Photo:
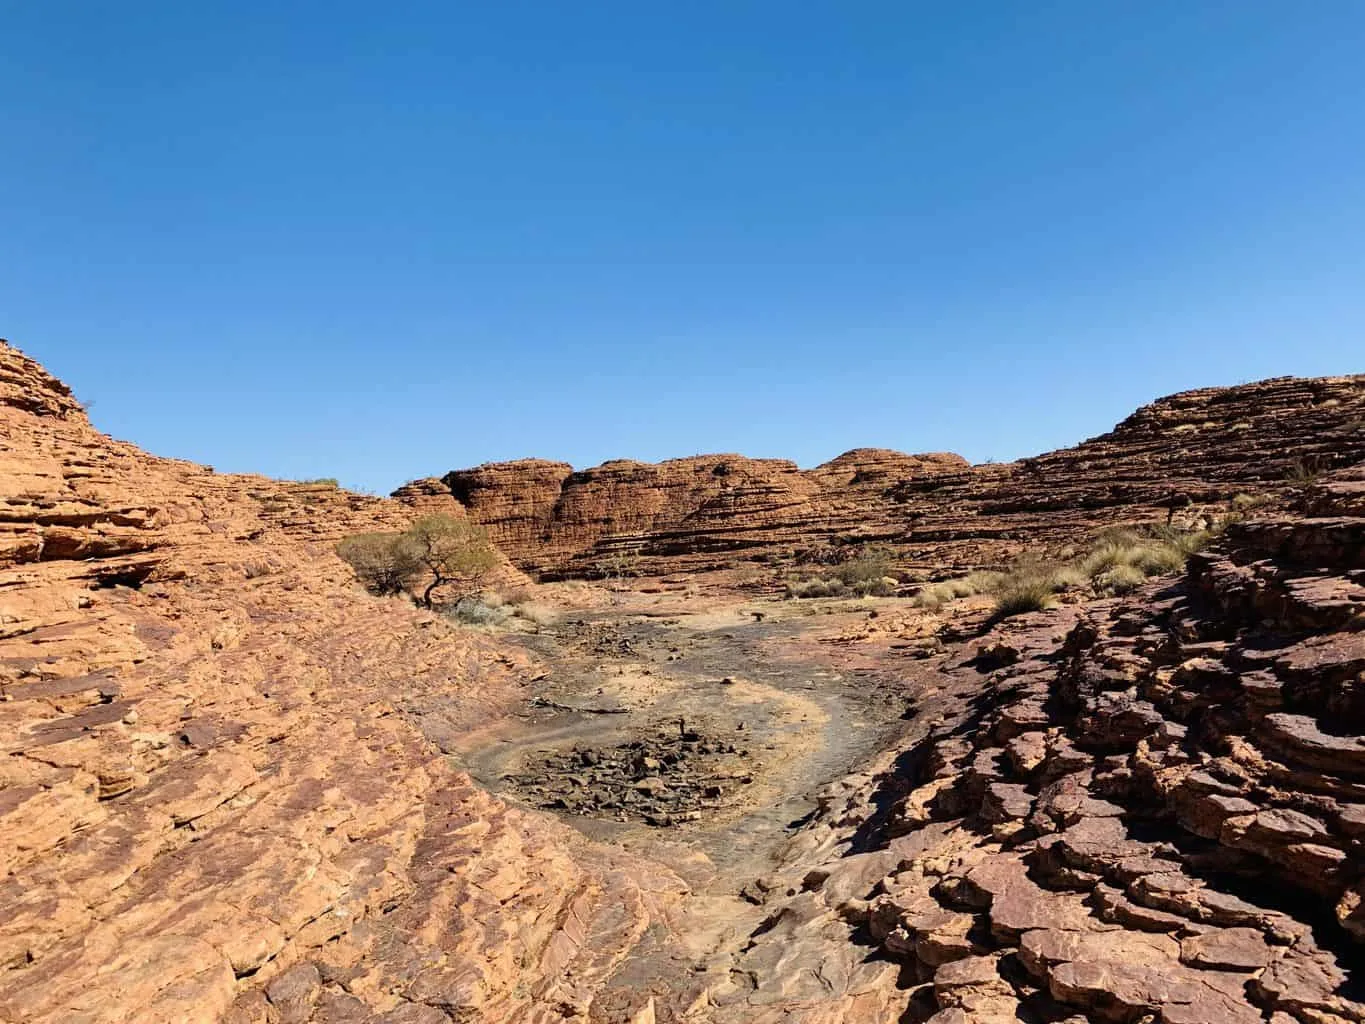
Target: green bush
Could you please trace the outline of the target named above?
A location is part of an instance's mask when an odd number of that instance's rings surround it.
[[[875,547],[862,549],[855,555],[830,567],[823,575],[787,582],[785,592],[786,598],[821,598],[855,596],[889,596],[895,593],[897,582],[891,575],[891,556],[885,549]],[[820,557],[834,558],[832,549]]]
[[[1190,555],[1203,547],[1221,531],[1222,524],[1208,530],[1184,531],[1168,527],[1150,527],[1141,531],[1130,528],[1109,529],[1096,536],[1088,551],[1055,565],[1032,558],[1021,559],[1002,573],[981,572],[923,587],[914,599],[917,606],[933,610],[954,599],[982,594],[996,596],[998,617],[1053,606],[1057,592],[1091,589],[1102,594],[1126,593],[1150,577],[1181,571]]]
[[[1267,504],[1272,498],[1268,495],[1255,495],[1242,492],[1233,496],[1230,503],[1235,512],[1247,512]]]
[[[403,533],[370,533],[346,539],[337,544],[337,555],[351,565],[361,583],[373,593],[384,595],[404,592],[424,572],[429,578],[420,602],[431,609],[435,590],[453,583],[475,584],[497,565],[498,556],[483,527],[468,520],[437,514],[419,518]]]
[[[337,554],[352,567],[358,580],[371,593],[382,596],[402,593],[411,585],[422,569],[417,550],[405,533],[368,533],[344,539],[336,547]]]
[[[1318,459],[1294,458],[1285,473],[1285,481],[1297,486],[1306,486],[1312,484],[1322,475],[1323,466]]]
[[[917,606],[932,609],[936,609],[951,600],[993,592],[997,590],[1003,577],[1001,573],[978,571],[967,576],[940,582],[923,587],[915,597],[914,602]]]
[[[512,608],[477,598],[466,597],[456,601],[443,612],[447,617],[468,625],[497,626],[506,623],[513,615]]]
[[[896,587],[895,581],[889,577],[877,577],[860,580],[848,586],[851,592],[859,596],[873,596],[882,597],[891,596],[895,593]]]
[[[1110,534],[1101,539],[1079,563],[1080,572],[1092,581],[1121,568],[1139,570],[1146,576],[1155,576],[1180,571],[1191,554],[1205,546],[1214,534],[1210,531],[1181,531],[1168,527],[1156,527],[1146,536],[1126,531],[1122,533]]]

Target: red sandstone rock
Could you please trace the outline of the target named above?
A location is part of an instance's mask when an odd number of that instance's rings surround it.
[[[1239,492],[1270,496],[1293,489],[1304,475],[1365,460],[1365,376],[1310,379],[1282,378],[1232,388],[1206,389],[1169,396],[1139,410],[1112,431],[1078,446],[1005,465],[969,466],[956,454],[909,455],[882,449],[857,449],[805,472],[789,462],[717,455],[672,460],[656,465],[622,460],[575,473],[567,464],[528,459],[450,472],[441,481],[474,519],[487,524],[518,566],[550,577],[603,575],[624,569],[657,574],[731,567],[756,558],[779,563],[831,544],[879,543],[894,547],[902,566],[936,572],[1004,562],[1026,541],[1032,546],[1069,544],[1116,522],[1196,521],[1205,513],[1225,509]],[[1322,501],[1334,499],[1355,510],[1365,500],[1363,479],[1341,476],[1322,490]],[[430,481],[422,481],[419,500],[431,500]],[[395,496],[410,500],[413,490],[401,489]]]
[[[453,768],[434,743],[500,713],[519,695],[518,660],[506,649],[408,606],[363,596],[330,549],[349,532],[400,528],[415,511],[468,509],[531,563],[558,573],[635,544],[659,565],[698,565],[845,534],[898,540],[918,559],[973,560],[1022,538],[1069,537],[1108,516],[1156,512],[1172,479],[1199,501],[1275,477],[1292,457],[1348,458],[1356,449],[1345,427],[1360,401],[1360,380],[1284,381],[1176,396],[1142,410],[1104,438],[1018,466],[964,469],[949,458],[858,452],[813,471],[726,456],[663,465],[611,464],[578,481],[558,464],[483,468],[446,491],[426,480],[393,502],[156,459],[95,433],[68,393],[27,358],[0,348],[0,476],[8,498],[0,529],[0,1022],[500,1022],[846,1024],[863,1020],[1213,1022],[1365,1020],[1348,982],[1362,936],[1365,706],[1357,641],[1365,622],[1359,470],[1327,475],[1301,491],[1309,516],[1278,513],[1233,527],[1220,550],[1193,558],[1188,574],[1111,602],[1010,621],[920,664],[921,710],[877,770],[829,786],[747,926],[697,964],[676,936],[711,921],[672,872],[498,801]],[[641,956],[674,972],[631,974]]]
[[[363,595],[331,548],[338,538],[360,531],[403,528],[414,511],[397,502],[257,477],[219,475],[191,464],[154,458],[93,431],[67,390],[15,350],[0,346],[0,471],[5,511],[0,519],[0,998],[4,1024],[435,1019],[470,1013],[490,1022],[557,1018],[559,1007],[586,1005],[601,979],[683,886],[663,872],[595,848],[550,820],[519,814],[471,785],[428,739],[483,721],[519,697],[516,655],[398,601]]]

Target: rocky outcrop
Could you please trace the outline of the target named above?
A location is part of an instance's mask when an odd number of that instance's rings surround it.
[[[556,463],[491,467],[409,485],[396,501],[160,460],[97,433],[67,390],[19,352],[0,346],[0,1023],[438,1024],[443,1021],[724,1022],[1272,1022],[1365,1021],[1357,968],[1365,934],[1365,466],[1331,468],[1361,454],[1362,378],[1274,382],[1167,398],[1078,448],[1009,466],[965,467],[956,458],[859,450],[814,471],[733,456],[609,465],[579,475]],[[911,704],[904,740],[867,771],[825,787],[816,813],[793,824],[780,869],[733,894],[692,895],[685,879],[705,867],[680,847],[669,868],[488,794],[451,763],[452,739],[509,713],[534,673],[522,651],[397,601],[364,596],[332,551],[340,536],[401,528],[418,512],[471,514],[543,572],[582,571],[616,555],[648,565],[706,567],[848,538],[896,543],[906,560],[942,568],[1071,537],[1124,516],[1188,514],[1249,489],[1293,498],[1235,525],[1185,572],[1115,600],[1073,605],[991,626],[965,612],[898,663]],[[665,774],[707,795],[691,751],[612,746],[590,782],[658,791]],[[734,740],[707,747],[679,726],[678,747],[723,759]]]
[[[867,790],[833,789],[826,798],[825,831],[835,856],[771,902],[773,921],[801,911],[807,921],[846,919],[884,956],[904,966],[910,1021],[1302,1022],[1365,1021],[1355,969],[1365,942],[1365,701],[1365,519],[1359,515],[1360,469],[1329,477],[1304,495],[1310,517],[1269,517],[1232,526],[1220,551],[1195,557],[1184,579],[1154,585],[1127,598],[1014,619],[947,655],[920,704],[920,735]]]
[[[717,569],[732,566],[739,560],[826,543],[848,516],[833,516],[832,494],[851,502],[875,501],[891,485],[969,470],[966,460],[951,454],[911,455],[877,449],[858,449],[806,473],[789,461],[751,459],[736,455],[699,456],[651,464],[619,459],[578,473],[566,464],[532,460],[488,465],[449,473],[440,480],[473,518],[485,524],[518,566],[548,578]],[[409,490],[400,489],[394,496],[405,500]]]
[[[599,575],[636,570],[641,559],[691,555],[700,557],[678,559],[676,564],[701,567],[715,563],[717,552],[729,553],[771,542],[776,530],[791,543],[799,543],[818,528],[818,485],[790,462],[719,455],[673,460],[658,465],[620,460],[575,473],[568,465],[535,460],[491,465],[447,474],[442,480],[473,518],[488,525],[493,537],[519,565],[550,576],[569,574]]]
[[[951,454],[910,455],[879,449],[856,449],[808,472],[781,460],[755,460],[732,455],[704,456],[655,464],[619,461],[576,473],[567,464],[529,460],[451,472],[440,480],[474,519],[487,524],[519,568],[548,577],[601,575],[623,570],[654,574],[729,568],[752,560],[779,564],[797,560],[824,546],[875,543],[894,548],[902,569],[938,573],[1001,563],[1025,545],[1069,545],[1117,521],[1147,521],[1177,515],[1187,520],[1226,506],[1239,492],[1271,497],[1325,471],[1365,459],[1365,376],[1312,379],[1283,378],[1230,388],[1203,389],[1172,396],[1140,409],[1111,432],[1071,448],[1014,463],[973,467]]]
[[[0,346],[0,975],[0,1020],[7,1024],[314,1021],[557,1020],[586,1006],[596,986],[684,886],[667,873],[586,841],[549,819],[514,811],[473,785],[440,751],[445,737],[498,714],[520,698],[527,673],[510,651],[397,600],[376,600],[361,593],[331,549],[341,535],[403,527],[414,513],[406,505],[314,485],[217,474],[188,463],[157,459],[95,432],[64,387],[11,347]]]
[[[926,479],[969,470],[971,465],[962,457],[953,453],[934,453],[911,455],[889,449],[859,448],[845,453],[804,474],[827,491],[848,491],[879,494],[889,487],[902,482]]]

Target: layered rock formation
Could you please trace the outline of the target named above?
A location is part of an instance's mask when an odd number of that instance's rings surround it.
[[[1111,432],[1072,448],[1006,465],[969,466],[954,454],[909,455],[877,449],[857,449],[807,472],[789,462],[724,455],[679,459],[654,465],[621,460],[576,473],[567,464],[529,460],[451,472],[440,480],[454,499],[490,529],[519,567],[549,577],[610,574],[622,570],[659,574],[733,567],[744,560],[789,561],[824,544],[876,542],[896,548],[903,568],[938,572],[998,563],[1027,544],[1066,544],[1120,520],[1142,521],[1223,506],[1240,492],[1273,495],[1318,472],[1365,459],[1365,376],[1310,379],[1285,378],[1231,388],[1197,390],[1165,398],[1138,411]]]
[[[806,473],[790,461],[749,459],[738,455],[699,456],[653,464],[619,460],[576,473],[568,464],[533,460],[488,465],[447,474],[440,481],[473,518],[488,525],[494,537],[520,567],[550,577],[631,572],[701,571],[733,565],[737,558],[816,545],[839,530],[831,501],[835,496],[854,503],[873,502],[891,486],[968,470],[966,461],[950,453],[913,456],[879,449],[858,449]],[[394,495],[405,499],[407,488]]]
[[[364,596],[331,549],[347,533],[404,526],[412,510],[395,502],[255,477],[217,475],[191,464],[153,458],[95,432],[64,386],[8,346],[0,346],[0,844],[0,1020],[8,1024],[340,1021],[553,1020],[586,1005],[596,985],[682,886],[674,878],[586,842],[556,822],[511,811],[451,768],[437,744],[446,735],[497,714],[520,696],[526,674],[510,652],[402,603]]]
[[[1365,467],[1329,478],[1305,496],[1309,515],[1248,521],[1231,528],[1222,551],[1195,557],[1184,580],[1153,585],[1127,598],[1013,620],[947,655],[921,703],[921,734],[871,786],[828,794],[824,827],[833,857],[772,903],[768,928],[800,932],[841,919],[906,971],[907,1021],[959,1024],[1000,1021],[1320,1022],[1365,1020],[1359,974],[1365,931],[1365,702]]]
[[[726,456],[652,466],[618,462],[582,475],[556,464],[487,468],[408,486],[396,502],[157,459],[95,432],[68,391],[29,359],[0,345],[0,1023],[420,1024],[581,1020],[585,1024],[852,1024],[856,1022],[1365,1022],[1358,967],[1365,931],[1365,465],[1314,475],[1362,455],[1362,378],[1274,382],[1167,398],[1078,448],[1001,468],[863,449],[813,471]],[[491,796],[450,765],[442,744],[511,710],[533,674],[519,649],[358,589],[331,549],[339,536],[402,526],[418,511],[463,511],[491,525],[529,567],[564,573],[628,549],[659,567],[706,566],[844,537],[883,539],[939,570],[1028,544],[1064,542],[1097,524],[1256,490],[1289,491],[1297,508],[1239,522],[1187,571],[1127,596],[988,625],[969,614],[950,618],[930,658],[897,662],[913,704],[903,742],[874,769],[827,786],[814,816],[793,829],[782,868],[736,895],[695,898],[677,872]]]

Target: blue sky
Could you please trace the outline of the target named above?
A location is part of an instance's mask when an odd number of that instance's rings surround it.
[[[1365,372],[1365,5],[1356,0],[851,2],[315,3],[0,1],[0,330],[92,401],[95,424],[158,453],[279,476],[331,476],[370,490],[488,460],[536,455],[588,465],[613,457],[654,459],[725,450],[815,464],[857,445],[960,452],[976,461],[1031,455],[1100,433],[1144,401],[1175,390],[1279,375]]]

